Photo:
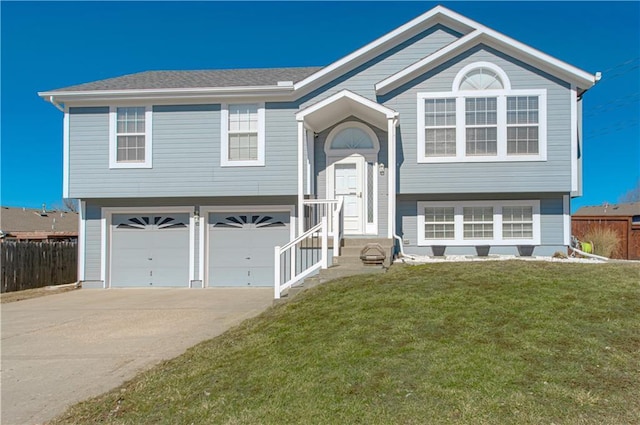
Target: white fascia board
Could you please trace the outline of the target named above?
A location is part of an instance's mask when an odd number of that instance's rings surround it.
[[[238,98],[257,97],[266,95],[271,96],[285,96],[289,95],[294,91],[293,87],[271,86],[246,86],[244,87],[221,87],[154,89],[113,90],[71,91],[63,91],[39,92],[38,95],[48,101],[51,96],[55,97],[58,101],[83,100],[115,100],[120,99],[147,100],[167,98],[178,99],[182,98],[187,99],[210,98],[214,96],[222,96],[230,98]]]
[[[304,109],[296,114],[296,121],[303,121],[306,116],[324,108],[333,103],[343,98],[347,98],[366,107],[374,110],[382,114],[387,118],[393,118],[399,115],[397,112],[378,103],[345,89],[319,102]]]
[[[493,30],[484,27],[476,30],[410,66],[380,82],[375,85],[376,92],[381,95],[385,94],[425,72],[453,57],[464,50],[469,49],[483,42],[491,47],[495,47],[513,56],[576,85],[585,89],[591,88],[596,82],[596,76],[550,56]]]
[[[378,94],[385,94],[416,77],[425,71],[425,69],[430,68],[450,57],[451,55],[460,50],[482,35],[480,31],[476,30],[472,32],[439,50],[380,82],[375,84],[375,89]]]
[[[342,70],[343,67],[349,66],[369,58],[387,45],[395,41],[399,38],[408,38],[416,34],[421,30],[440,23],[455,30],[463,33],[473,30],[478,24],[453,12],[442,6],[437,6],[432,9],[359,49],[337,61],[325,67],[294,85],[296,91],[323,80],[333,74]]]
[[[539,65],[544,70],[551,70],[551,73],[569,79],[569,82],[576,83],[580,88],[589,89],[596,83],[596,76],[560,60],[509,37],[488,28],[483,31],[487,36],[490,41],[496,42],[500,45],[516,53],[522,53],[528,58],[532,59],[534,65]]]

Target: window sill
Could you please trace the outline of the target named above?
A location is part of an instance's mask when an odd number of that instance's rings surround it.
[[[109,167],[111,169],[149,169],[153,168],[151,163],[111,163]]]
[[[513,162],[546,162],[547,158],[539,155],[521,155],[515,156],[487,156],[445,157],[428,157],[418,158],[417,163],[480,163],[485,162],[490,163]]]
[[[257,160],[259,161],[225,161],[221,162],[220,166],[223,167],[264,167],[265,165],[264,161]]]
[[[529,239],[524,240],[522,239],[488,240],[444,240],[420,240],[417,242],[417,246],[454,246],[458,247],[465,246],[472,247],[485,245],[496,246],[533,246],[540,245],[540,241]]]

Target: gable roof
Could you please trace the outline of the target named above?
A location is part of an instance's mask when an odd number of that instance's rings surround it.
[[[101,97],[127,97],[190,96],[220,94],[231,96],[245,96],[259,93],[286,96],[302,96],[373,58],[387,50],[438,24],[448,27],[462,34],[462,38],[435,52],[392,76],[376,84],[376,90],[383,94],[411,79],[418,73],[435,66],[450,57],[482,42],[505,51],[573,84],[585,91],[595,84],[597,77],[497,32],[442,6],[437,6],[432,9],[348,55],[322,68],[285,68],[196,71],[151,71],[39,93],[44,98],[56,105],[54,97],[63,100]],[[279,81],[290,81],[294,84],[278,84]]]
[[[37,209],[10,207],[1,207],[0,212],[0,230],[6,234],[12,234],[18,232],[34,232],[50,234],[70,233],[76,235],[78,231],[78,213],[73,212],[51,211],[46,211],[46,215],[43,215],[41,210]]]
[[[640,216],[640,202],[631,202],[633,203],[607,204],[599,206],[588,206],[582,207],[576,211],[573,215],[578,216]]]
[[[279,82],[288,82],[295,83],[318,71],[322,67],[301,67],[297,68],[268,68],[246,69],[206,70],[178,71],[148,71],[71,86],[51,91],[51,93],[82,91],[111,90],[177,89],[196,88],[235,87],[277,86]]]

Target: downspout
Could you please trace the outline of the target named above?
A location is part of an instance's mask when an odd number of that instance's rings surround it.
[[[59,110],[62,112],[64,112],[64,108],[58,103],[55,101],[54,96],[49,96],[49,102],[53,105]]]
[[[415,259],[415,257],[407,254],[404,251],[402,238],[396,233],[396,217],[397,213],[396,202],[396,194],[395,187],[389,191],[393,190],[394,199],[389,202],[393,204],[393,208],[390,208],[391,218],[390,222],[391,232],[393,239],[397,240],[399,244],[400,256],[411,259]],[[390,155],[389,168],[394,177],[392,182],[395,186],[397,181],[396,172],[397,163],[395,154],[396,150],[396,146],[394,146],[393,153]],[[397,113],[393,120],[391,128],[389,130],[393,131],[393,143],[396,144],[396,133],[397,135],[396,127],[398,126],[399,120]],[[390,154],[393,149],[389,149]]]

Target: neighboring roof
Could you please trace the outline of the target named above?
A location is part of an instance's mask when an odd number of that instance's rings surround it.
[[[63,88],[51,91],[55,93],[74,91],[119,90],[166,89],[189,88],[209,88],[216,87],[277,86],[279,82],[297,82],[318,71],[321,67],[301,67],[297,68],[268,68],[246,69],[208,70],[176,71],[147,71]]]
[[[190,97],[215,94],[230,96],[245,96],[259,93],[284,96],[303,95],[364,63],[396,45],[400,44],[424,30],[440,24],[459,32],[464,37],[422,59],[415,64],[375,85],[380,94],[386,93],[416,75],[450,57],[481,42],[503,49],[516,58],[522,58],[536,66],[573,84],[585,91],[595,84],[598,77],[552,57],[484,26],[442,6],[437,6],[432,9],[348,55],[322,68],[284,68],[195,71],[150,71],[38,93],[44,98],[60,108],[56,101],[90,98],[98,98],[180,96]],[[278,82],[292,82],[293,84],[278,84]]]
[[[579,209],[572,215],[577,216],[635,216],[640,215],[640,202],[631,202],[633,203],[610,204],[606,204],[599,206],[586,206]]]
[[[34,232],[51,234],[66,233],[78,234],[78,214],[74,212],[50,211],[46,211],[46,215],[41,214],[42,211],[37,209],[6,207],[0,207],[0,230],[6,234],[11,234],[19,232]]]

